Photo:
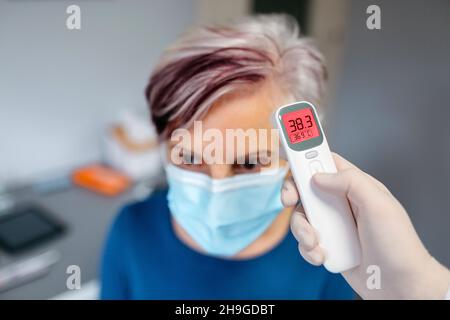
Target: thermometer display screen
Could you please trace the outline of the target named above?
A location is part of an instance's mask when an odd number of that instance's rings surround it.
[[[318,137],[320,135],[319,130],[311,109],[309,108],[304,108],[287,113],[282,115],[282,120],[290,141],[293,145],[299,143]]]

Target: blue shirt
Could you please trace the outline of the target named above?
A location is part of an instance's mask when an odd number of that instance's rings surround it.
[[[170,220],[170,213],[166,199],[167,191],[156,191],[146,200],[126,206],[116,218],[112,226],[104,249],[101,273],[101,299],[351,299],[355,294],[341,276],[327,272],[323,267],[315,267],[304,261],[298,252],[297,243],[290,231],[278,245],[268,252],[260,256],[246,260],[231,260],[205,255],[191,249],[182,243],[174,233]]]

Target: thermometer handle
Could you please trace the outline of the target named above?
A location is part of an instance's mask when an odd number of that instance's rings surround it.
[[[299,152],[287,152],[287,155],[294,180],[299,191],[301,201],[303,206],[308,220],[318,233],[320,246],[325,250],[325,260],[324,264],[325,268],[331,272],[338,273],[352,268],[360,264],[361,258],[361,250],[355,221],[348,202],[347,198],[332,195],[319,190],[312,183],[311,178],[316,172],[336,173],[337,170],[325,137],[323,143],[315,148]]]

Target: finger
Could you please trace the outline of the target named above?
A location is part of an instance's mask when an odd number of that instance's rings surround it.
[[[281,200],[284,206],[287,207],[291,207],[296,205],[299,201],[300,197],[292,177],[288,177],[285,181],[283,186],[282,189],[281,196]]]
[[[318,238],[317,234],[312,226],[310,225],[305,216],[304,213],[298,212],[294,212],[291,217],[291,231],[296,239],[299,243],[299,245],[307,250],[311,250],[318,245]]]
[[[301,255],[308,263],[313,264],[311,265],[319,266],[323,264],[325,260],[325,254],[323,250],[320,246],[316,246],[314,249],[310,250],[309,251],[304,248],[300,246],[298,248]]]

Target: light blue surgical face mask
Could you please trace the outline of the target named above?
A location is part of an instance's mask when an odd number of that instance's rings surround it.
[[[171,164],[167,164],[166,170],[169,187],[168,198],[168,204],[172,215],[176,221],[192,238],[198,244],[208,253],[214,255],[228,257],[235,255],[259,237],[270,225],[283,208],[280,198],[283,181],[287,172],[287,168],[283,168],[267,170],[263,173],[242,174],[227,178],[219,179],[212,179],[208,175],[179,168]]]

